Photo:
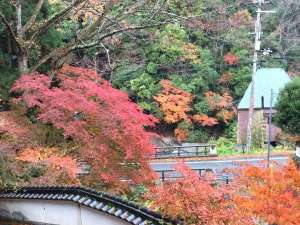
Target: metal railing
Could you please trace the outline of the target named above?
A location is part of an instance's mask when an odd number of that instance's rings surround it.
[[[175,170],[159,170],[154,172],[158,173],[160,178],[159,178],[161,182],[176,180],[176,179],[183,178],[183,177],[180,173]],[[224,175],[220,176],[216,176],[215,181],[218,182],[224,182],[227,184],[233,180],[232,177],[231,177],[227,175]],[[193,169],[193,171],[197,172],[199,176],[199,178],[203,178],[206,173],[213,173],[215,172],[211,169]]]
[[[184,157],[193,157],[198,156],[202,157],[207,156],[215,156],[209,153],[211,148],[215,148],[215,145],[205,144],[198,144],[200,145],[180,146],[172,146],[158,147],[154,148],[156,149],[155,158],[168,158],[177,157],[175,158]]]

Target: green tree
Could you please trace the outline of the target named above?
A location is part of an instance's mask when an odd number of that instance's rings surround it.
[[[278,111],[275,117],[275,120],[279,127],[285,132],[294,136],[300,136],[300,100],[299,102],[300,96],[300,78],[296,78],[291,82],[286,85],[286,86],[280,93],[276,107]]]

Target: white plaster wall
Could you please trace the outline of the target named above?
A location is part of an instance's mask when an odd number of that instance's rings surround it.
[[[129,223],[112,216],[90,208],[84,206],[80,206],[75,203],[64,201],[38,200],[0,200],[0,210],[5,210],[9,211],[11,215],[15,212],[21,213],[25,216],[27,220],[36,222],[53,224],[62,225],[128,225]]]
[[[84,206],[81,208],[81,212],[82,224],[80,225],[94,225],[92,224],[99,225],[126,225],[130,224],[126,222],[117,218],[100,212],[90,208]]]

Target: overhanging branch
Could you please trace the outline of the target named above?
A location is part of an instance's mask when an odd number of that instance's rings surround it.
[[[62,10],[58,13],[53,16],[53,17],[49,19],[45,22],[36,28],[36,32],[32,35],[30,42],[33,43],[37,37],[38,38],[41,34],[43,34],[48,30],[50,26],[54,24],[61,19],[73,9],[86,0],[74,0],[69,6]]]
[[[36,20],[37,16],[39,13],[44,2],[44,0],[39,0],[37,4],[36,5],[35,9],[34,9],[32,14],[31,16],[24,26],[23,25],[22,31],[23,35],[30,27],[32,27]]]
[[[41,65],[45,63],[50,59],[56,57],[54,58],[59,58],[66,55],[74,50],[83,49],[94,47],[98,45],[101,45],[101,42],[106,38],[114,35],[120,33],[131,30],[139,30],[148,28],[161,26],[166,24],[170,22],[165,21],[167,22],[163,22],[155,24],[144,25],[142,26],[128,27],[106,33],[99,37],[97,41],[91,43],[80,45],[78,44],[82,41],[78,40],[71,43],[70,43],[65,46],[58,49],[56,49],[52,51],[37,62],[34,67],[30,68],[31,71],[34,71],[38,69]]]
[[[142,26],[128,27],[113,31],[112,31],[101,36],[94,42],[89,43],[87,44],[74,46],[72,49],[72,50],[83,49],[94,47],[101,44],[102,40],[106,39],[105,38],[113,36],[113,35],[121,33],[132,30],[140,30],[152,27],[156,27],[164,25],[170,23],[168,22],[161,22],[161,23],[146,25]]]

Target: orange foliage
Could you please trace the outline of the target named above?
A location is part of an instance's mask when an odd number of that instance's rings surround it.
[[[205,93],[205,95],[211,109],[214,110],[219,110],[225,108],[232,107],[233,103],[233,98],[226,92],[222,95],[215,93],[211,91],[209,91]]]
[[[217,117],[224,121],[226,123],[227,123],[231,120],[232,120],[236,113],[233,104],[233,98],[226,92],[222,95],[210,91],[205,93],[206,99],[211,109],[212,110],[217,112]]]
[[[18,160],[32,163],[36,163],[40,162],[52,167],[58,170],[62,170],[66,172],[71,178],[76,178],[78,172],[78,168],[75,160],[68,156],[59,156],[58,153],[58,149],[54,148],[40,148],[38,149],[26,149],[21,152],[18,156],[17,158]]]
[[[239,27],[244,25],[245,26],[251,25],[251,24],[253,20],[251,15],[248,10],[243,10],[236,12],[234,15],[229,18],[229,23],[230,21],[231,26],[239,28]]]
[[[201,124],[203,126],[213,126],[217,124],[218,124],[218,123],[217,119],[212,117],[208,117],[207,115],[203,114],[196,114],[198,115],[194,115],[193,118],[194,121]]]
[[[291,142],[297,143],[296,142],[300,141],[300,136],[298,136],[288,135],[287,139]]]
[[[227,84],[231,81],[233,77],[232,73],[226,72],[225,73],[224,72],[218,81],[220,84]]]
[[[239,62],[239,57],[234,54],[229,52],[229,54],[228,52],[225,56],[224,54],[224,60],[227,64],[232,65],[237,65]]]
[[[183,177],[176,180],[166,182],[152,189],[149,196],[152,201],[152,207],[167,215],[177,219],[183,219],[184,224],[197,225],[210,224],[214,225],[218,224],[237,225],[243,224],[250,225],[259,224],[294,225],[298,225],[300,220],[300,171],[293,162],[289,162],[287,166],[271,166],[268,170],[264,167],[247,165],[236,170],[234,180],[227,185],[221,183],[213,185],[215,177],[197,177],[199,175],[183,164],[179,164],[176,169]]]
[[[175,131],[175,135],[177,140],[181,142],[187,140],[188,136],[187,130],[186,132],[185,130],[178,128],[176,128]]]
[[[286,225],[296,225],[300,223],[300,172],[291,161],[288,165],[283,168],[279,167],[280,166],[268,169],[264,169],[253,166],[248,166],[241,171],[238,188],[238,193],[241,193],[235,197],[235,201],[239,208],[240,212],[247,216],[253,216],[269,224]]]
[[[188,118],[187,114],[190,110],[190,105],[193,99],[192,95],[191,94],[180,89],[175,86],[168,80],[162,80],[160,83],[162,87],[162,93],[154,97],[155,100],[159,103],[160,107],[160,108],[164,114],[164,121],[170,124],[178,122],[182,120],[187,120]]]
[[[215,225],[220,224],[235,224],[228,221],[234,221],[235,215],[235,208],[233,207],[233,203],[230,197],[231,195],[231,190],[222,186],[214,187],[210,184],[213,182],[214,177],[207,177],[199,179],[198,174],[190,169],[189,167],[183,164],[179,164],[176,169],[183,177],[178,179],[175,181],[165,182],[161,185],[157,186],[151,190],[151,194],[150,197],[153,202],[152,207],[167,215],[177,219],[183,219],[184,224],[202,225],[205,224]]]
[[[224,109],[217,113],[217,117],[219,118],[223,118],[222,119],[226,124],[230,123],[228,122],[233,119],[236,114],[236,111],[235,110],[231,111]]]

